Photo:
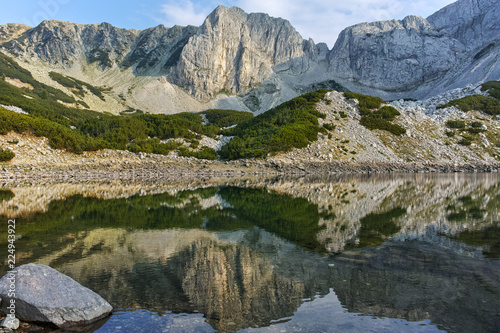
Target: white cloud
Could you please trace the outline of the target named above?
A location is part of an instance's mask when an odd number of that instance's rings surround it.
[[[179,25],[183,26],[192,25],[200,26],[208,14],[213,8],[202,3],[195,3],[189,0],[180,1],[170,0],[161,6],[160,12],[163,16],[157,20],[167,26]]]
[[[315,42],[326,42],[331,49],[341,30],[351,25],[364,22],[393,19],[401,19],[408,15],[418,15],[426,17],[454,0],[418,0],[414,1],[400,0],[336,0],[332,1],[318,0],[227,0],[223,1],[179,0],[168,0],[162,7],[161,12],[164,16],[158,20],[168,26],[177,25],[201,25],[205,18],[217,5],[236,6],[240,7],[247,12],[263,12],[275,17],[281,17],[290,21],[300,34],[305,38],[313,38]]]

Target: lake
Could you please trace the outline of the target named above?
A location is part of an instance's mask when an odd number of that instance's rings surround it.
[[[33,262],[51,266],[101,295],[114,307],[113,316],[87,330],[99,332],[367,332],[500,332],[500,176],[496,174],[455,174],[445,175],[413,174],[292,178],[241,178],[172,183],[109,182],[103,183],[7,184],[0,191],[0,214],[3,220],[16,217],[16,253],[18,264]],[[7,248],[5,229],[0,234],[0,248]]]

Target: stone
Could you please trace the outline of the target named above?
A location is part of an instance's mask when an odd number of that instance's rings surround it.
[[[260,13],[247,14],[242,9],[235,7],[228,8],[221,5],[210,14],[199,29],[196,35],[192,37],[183,49],[175,73],[172,77],[174,83],[182,86],[195,96],[203,100],[214,97],[220,92],[240,93],[248,91],[258,86],[272,75],[274,66],[281,66],[279,70],[283,70],[295,74],[305,71],[308,66],[304,57],[309,49],[314,53],[316,47],[314,43],[305,41],[289,22],[280,18],[273,18],[266,14]]]
[[[16,317],[24,321],[52,324],[61,327],[91,323],[108,315],[112,310],[112,306],[96,293],[84,287],[69,277],[46,265],[27,264],[16,268],[17,273],[14,278],[9,273],[0,279],[0,296],[3,300],[1,307],[2,313],[10,313],[8,307],[14,300]],[[15,281],[15,298],[8,296],[12,281]]]
[[[14,317],[12,318],[9,314],[2,322],[0,325],[1,327],[9,329],[14,330],[18,329],[20,325],[20,320]]]

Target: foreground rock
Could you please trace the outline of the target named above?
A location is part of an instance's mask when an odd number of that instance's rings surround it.
[[[19,267],[15,276],[15,316],[23,321],[53,324],[59,327],[65,327],[90,323],[106,316],[112,311],[112,306],[97,294],[81,285],[69,277],[45,265],[28,264]],[[12,301],[8,294],[12,280],[9,273],[0,280],[0,295],[2,301],[1,309],[3,313],[10,313],[8,307]]]
[[[14,318],[8,316],[1,322],[0,327],[9,329],[14,330],[18,329],[20,325],[20,323],[18,319],[14,317]]]

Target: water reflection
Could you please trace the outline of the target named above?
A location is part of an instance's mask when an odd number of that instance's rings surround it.
[[[11,187],[0,206],[5,218],[17,217],[18,253],[20,263],[35,262],[50,265],[100,294],[117,309],[121,309],[100,331],[116,331],[118,327],[145,327],[152,332],[178,327],[180,331],[232,331],[258,328],[262,330],[349,331],[367,330],[377,327],[385,331],[434,330],[487,332],[500,331],[500,261],[494,259],[500,258],[500,178],[495,175],[326,179],[276,179],[263,182],[245,180],[239,184],[216,186],[210,184],[198,189],[171,189],[150,194],[125,191],[115,184],[118,193],[108,189],[106,199],[98,195],[89,195],[91,186],[86,185],[81,192],[56,184],[39,188],[32,193],[45,193],[40,200],[47,206],[41,207],[35,196],[31,205],[26,194],[30,187]],[[303,311],[315,312],[303,317]]]

